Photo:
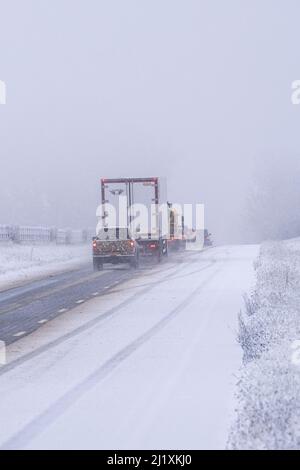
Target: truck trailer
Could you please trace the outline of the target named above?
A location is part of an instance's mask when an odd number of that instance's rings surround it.
[[[169,224],[164,224],[160,208],[163,203],[167,205],[162,182],[158,177],[150,177],[146,178],[101,178],[101,208],[99,216],[100,220],[97,231],[97,235],[93,240],[93,249],[94,269],[101,269],[104,262],[128,262],[133,266],[138,266],[140,257],[154,257],[159,263],[168,253]]]

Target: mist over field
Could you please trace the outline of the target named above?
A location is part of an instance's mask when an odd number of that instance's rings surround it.
[[[81,227],[96,225],[95,213],[99,198],[99,180],[101,176],[167,176],[169,200],[184,203],[205,203],[207,225],[217,243],[246,242],[299,234],[298,217],[295,212],[298,189],[295,177],[298,171],[300,107],[291,105],[291,83],[300,77],[300,62],[298,53],[300,4],[295,0],[242,1],[238,0],[188,1],[169,0],[145,2],[137,1],[62,0],[42,1],[0,0],[0,77],[7,85],[7,104],[0,107],[0,223]]]

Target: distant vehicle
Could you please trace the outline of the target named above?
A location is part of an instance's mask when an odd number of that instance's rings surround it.
[[[190,229],[186,227],[185,230],[186,243],[196,243],[197,241],[197,233],[195,229]],[[212,234],[206,229],[205,228],[202,234],[203,238],[203,246],[206,247],[213,246],[213,242],[211,238]],[[200,232],[199,234],[199,239],[201,239]]]
[[[168,212],[169,222],[169,230],[168,249],[171,251],[175,251],[184,250],[186,247],[186,241],[184,221],[184,216],[177,212],[173,206],[172,208],[172,203],[168,203],[169,213]]]
[[[212,246],[213,244],[213,243],[211,239],[212,234],[207,231],[209,230],[205,229],[204,232],[204,247]]]
[[[138,268],[139,264],[140,249],[138,243],[130,233],[129,229],[125,227],[102,227],[96,237],[93,238],[93,266],[95,271],[102,270],[104,263],[110,263],[114,264],[125,263],[129,263],[134,268]]]
[[[196,243],[197,239],[197,234],[195,229],[190,229],[187,227],[186,226],[184,230],[186,241],[186,243]]]

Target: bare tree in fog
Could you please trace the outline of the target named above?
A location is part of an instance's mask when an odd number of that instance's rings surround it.
[[[256,242],[268,239],[285,239],[300,236],[300,213],[299,209],[300,199],[300,166],[297,158],[286,157],[282,156],[272,158],[268,158],[257,163],[255,174],[252,181],[244,215],[245,221],[245,226],[248,232],[246,236],[248,240]]]

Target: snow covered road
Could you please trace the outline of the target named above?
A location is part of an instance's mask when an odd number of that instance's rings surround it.
[[[200,449],[225,448],[234,405],[235,373],[240,365],[241,353],[236,340],[237,314],[242,305],[242,293],[250,289],[254,281],[253,261],[259,252],[256,246],[217,247],[201,253],[187,253],[186,257],[172,260],[161,267],[145,273],[137,279],[126,281],[103,297],[96,298],[55,319],[31,335],[17,342],[8,353],[13,361],[0,371],[0,444],[2,448],[51,449],[79,448],[118,449]]]

